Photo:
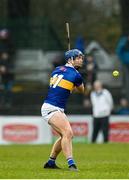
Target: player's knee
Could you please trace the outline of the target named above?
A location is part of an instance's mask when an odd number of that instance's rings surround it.
[[[65,135],[68,139],[72,139],[73,137],[73,133],[71,129],[67,129],[64,134],[64,137]]]

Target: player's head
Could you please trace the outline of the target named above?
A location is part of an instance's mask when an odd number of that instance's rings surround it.
[[[84,57],[83,53],[81,51],[77,49],[72,49],[70,50],[65,52],[65,58],[66,62],[70,63],[77,69],[81,67],[82,67],[83,63]]]

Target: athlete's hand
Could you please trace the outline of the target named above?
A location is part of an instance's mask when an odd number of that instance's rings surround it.
[[[76,91],[80,93],[84,93],[84,84],[79,85],[81,86],[76,86]]]

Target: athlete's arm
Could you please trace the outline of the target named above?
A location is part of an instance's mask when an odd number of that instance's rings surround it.
[[[83,82],[80,86],[76,86],[76,90],[81,93],[84,93],[85,87],[84,89],[84,85]]]

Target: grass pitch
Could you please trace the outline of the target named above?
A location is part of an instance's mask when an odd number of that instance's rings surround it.
[[[74,157],[77,163],[79,170],[78,172],[72,172],[68,170],[66,161],[62,154],[58,157],[57,164],[63,169],[59,170],[48,170],[42,168],[42,164],[47,161],[51,147],[51,145],[18,145],[4,146],[0,146],[0,178],[21,179],[81,179],[85,178],[86,179],[96,178],[102,179],[107,178],[118,179],[129,178],[129,144],[74,144]]]

